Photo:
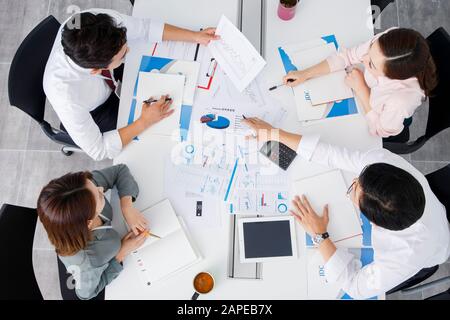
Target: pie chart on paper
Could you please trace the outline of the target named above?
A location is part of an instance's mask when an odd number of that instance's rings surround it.
[[[207,126],[213,129],[223,130],[229,128],[230,126],[230,120],[224,117],[215,115],[213,114],[209,114],[202,117],[201,120],[202,123],[206,123]]]

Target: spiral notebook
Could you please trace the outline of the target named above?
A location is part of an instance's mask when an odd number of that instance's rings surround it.
[[[169,200],[166,200],[143,212],[149,224],[151,233],[162,238],[149,237],[143,246],[142,246],[132,254],[141,278],[145,285],[150,286],[156,282],[166,279],[188,268],[201,260],[201,256],[194,246],[186,231],[182,221],[176,215]]]

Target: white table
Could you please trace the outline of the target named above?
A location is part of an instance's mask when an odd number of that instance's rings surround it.
[[[192,230],[191,234],[204,259],[201,262],[162,283],[157,283],[150,289],[142,285],[136,273],[125,264],[125,270],[106,289],[106,299],[189,299],[193,293],[192,280],[197,273],[204,271],[210,272],[215,276],[216,282],[215,290],[205,298],[212,299],[307,299],[307,291],[304,237],[303,231],[297,226],[300,255],[299,259],[293,262],[265,263],[263,267],[263,280],[231,280],[227,278],[228,249],[229,239],[229,217],[223,216],[221,227]],[[263,42],[268,66],[264,72],[268,81],[279,82],[282,76],[282,70],[275,48],[281,44],[306,40],[324,34],[335,33],[342,45],[349,46],[370,38],[373,34],[373,30],[365,27],[368,14],[369,0],[351,0],[339,1],[339,6],[335,0],[303,0],[295,19],[287,23],[280,21],[276,15],[277,0],[267,0],[265,4],[263,20],[266,24]],[[202,0],[171,0],[159,1],[137,0],[134,9],[134,16],[159,18],[173,24],[196,29],[200,27],[215,26],[223,13],[240,26],[240,1]],[[141,210],[149,207],[164,199],[164,161],[175,142],[165,137],[156,137],[143,141],[134,142],[116,159],[115,163],[127,163],[139,184],[141,192],[136,206]],[[381,146],[381,140],[369,136],[364,119],[360,116],[344,119],[335,120],[301,129],[296,119],[295,110],[288,91],[284,92],[280,91],[280,97],[290,109],[286,122],[283,127],[296,132],[320,132],[325,140],[352,148],[364,150]],[[126,124],[131,101],[131,94],[136,78],[141,55],[149,52],[150,44],[133,43],[126,64],[119,117],[119,125]],[[294,179],[326,169],[298,160],[290,171]],[[289,33],[283,31],[286,25],[296,28],[297,32]],[[318,23],[318,12],[327,16],[322,22]]]

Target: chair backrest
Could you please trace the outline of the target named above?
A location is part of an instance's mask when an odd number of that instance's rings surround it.
[[[435,61],[438,71],[439,83],[437,87],[433,92],[430,98],[429,105],[429,115],[425,137],[428,139],[442,131],[450,127],[450,58],[450,36],[446,30],[441,27],[431,34],[427,39],[429,43],[432,55]]]
[[[1,258],[0,269],[0,300],[44,300],[36,280],[32,262],[33,243],[37,219],[37,210],[9,205],[4,205],[0,211],[0,254]]]
[[[450,223],[450,165],[445,167],[432,173],[427,175],[426,177],[428,181],[433,192],[442,204],[445,206],[448,219]]]
[[[381,12],[391,3],[392,3],[396,0],[371,0],[371,5],[373,6],[377,6],[379,7]]]
[[[46,65],[50,54],[58,31],[61,25],[53,16],[49,16],[36,27],[31,32],[22,43],[16,53],[11,65],[8,84],[10,104],[20,109],[29,115],[41,124],[44,119],[46,98],[43,87],[43,77]]]

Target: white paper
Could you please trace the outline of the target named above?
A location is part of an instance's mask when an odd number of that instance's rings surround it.
[[[195,94],[199,77],[200,65],[198,62],[188,61],[175,61],[167,66],[160,71],[167,74],[180,75],[185,76],[185,82],[184,93],[182,101],[182,105],[193,106]]]
[[[334,43],[324,43],[321,45],[315,46],[311,48],[306,49],[297,51],[294,52],[292,56],[293,62],[299,70],[304,70],[313,66],[323,61],[329,57],[337,52],[336,48]]]
[[[223,15],[216,30],[216,34],[220,36],[221,40],[212,41],[208,46],[213,56],[239,91],[243,92],[262,70],[266,63],[258,52],[248,40],[234,25],[230,20]]]
[[[336,101],[340,101],[351,98],[353,97],[353,93],[350,87],[345,84],[346,72],[343,70],[328,74],[324,76],[319,77],[308,80],[305,84],[308,90],[312,105],[314,106],[321,105]]]
[[[284,215],[289,214],[290,200],[289,189],[290,185],[288,176],[286,172],[276,167],[276,171],[265,174],[261,167],[256,165],[245,165],[240,167],[236,175],[236,181],[231,191],[230,200],[225,203],[226,212],[230,214],[247,214],[270,215]]]
[[[180,124],[181,110],[185,84],[185,76],[181,75],[177,75],[157,73],[140,72],[138,88],[136,97],[137,101],[135,117],[135,120],[141,116],[143,102],[151,97],[155,99],[159,99],[164,95],[169,95],[173,100],[171,108],[176,111],[169,117],[149,128],[144,134],[153,134],[171,136],[180,128]]]
[[[157,205],[143,212],[143,213],[150,225],[150,231],[163,239],[159,239],[152,237],[148,238],[144,245],[133,253],[133,256],[141,277],[149,285],[166,278],[194,263],[200,259],[192,246],[169,201],[165,200]]]
[[[329,221],[328,232],[332,241],[338,244],[342,240],[357,236],[362,234],[362,230],[359,218],[354,206],[350,200],[346,195],[347,188],[341,171],[334,170],[329,172],[294,182],[293,187],[295,193],[299,196],[305,195],[313,208],[319,215],[322,215],[324,206],[327,204],[329,205]]]

